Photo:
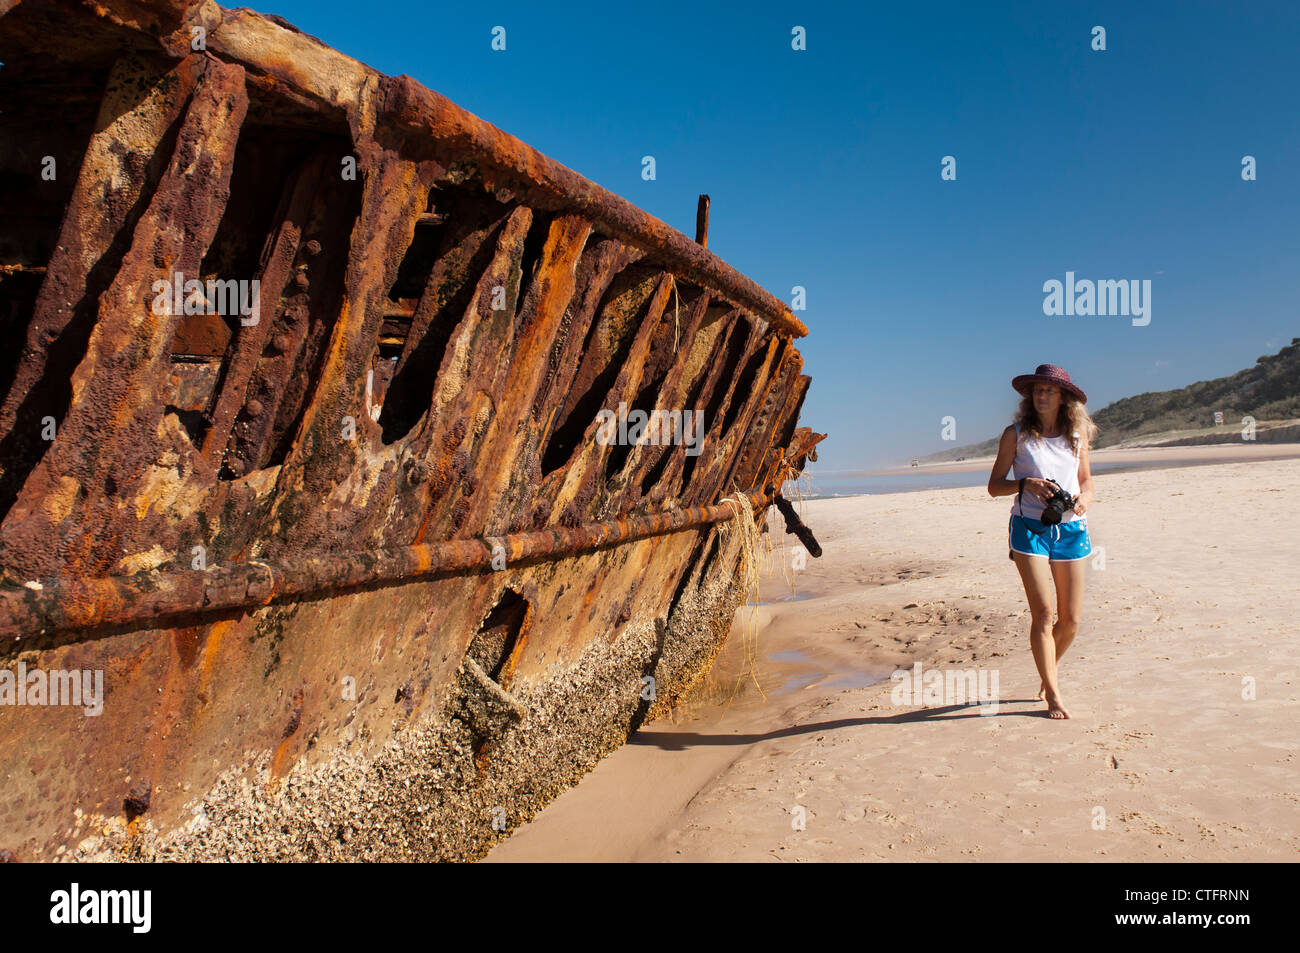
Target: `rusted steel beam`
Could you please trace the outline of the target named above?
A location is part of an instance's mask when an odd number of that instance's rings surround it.
[[[803,543],[810,555],[818,559],[822,554],[822,550],[810,528],[801,520],[790,501],[778,492],[773,499],[785,521],[785,532],[794,535]]]
[[[431,439],[418,466],[435,476],[432,480],[418,480],[412,499],[421,512],[414,540],[422,542],[431,527],[446,535],[459,535],[466,526],[479,483],[458,477],[498,468],[501,457],[487,455],[486,442],[468,424],[495,414],[516,345],[517,323],[499,320],[502,314],[517,314],[525,243],[533,224],[533,212],[526,207],[515,207],[487,242],[493,253],[486,269],[472,279],[476,292],[456,322],[454,343],[436,380],[429,406],[436,436]],[[493,311],[490,304],[494,286],[507,289],[504,312]],[[472,389],[452,382],[472,380],[477,383]],[[472,524],[476,529],[486,525],[481,522]]]
[[[594,183],[403,75],[380,80],[380,122],[417,135],[428,136],[460,156],[473,156],[487,181],[504,178],[521,190],[526,201],[535,207],[576,212],[594,220],[598,230],[660,255],[693,281],[719,289],[722,293],[757,312],[777,329],[796,337],[806,336],[807,328],[783,302],[672,227]]]
[[[784,410],[785,398],[800,367],[797,351],[788,343],[771,369],[767,387],[746,422],[742,437],[735,449],[732,463],[725,479],[747,486],[770,475],[774,478],[777,472],[772,458],[782,450],[778,445],[773,451],[775,429],[781,422],[780,413]]]
[[[184,24],[202,24],[207,29],[209,49],[272,79],[282,92],[305,96],[354,117],[376,99],[379,106],[378,125],[433,138],[450,155],[473,162],[500,184],[510,184],[539,209],[578,212],[594,219],[598,231],[662,256],[668,266],[701,285],[713,285],[740,305],[756,310],[779,331],[800,338],[809,332],[786,304],[675,229],[405,76],[389,78],[311,37],[247,10],[227,10],[210,3],[185,4],[176,0],[137,0],[131,9],[153,26],[147,31],[173,56],[188,45],[191,31]],[[89,9],[112,22],[130,22],[120,12],[88,2]]]
[[[322,175],[303,223],[294,277],[277,304],[265,305],[263,320],[271,322],[269,345],[259,359],[247,391],[247,400],[237,417],[226,448],[225,466],[232,475],[238,467],[247,472],[264,467],[279,450],[286,453],[305,405],[313,397],[316,368],[341,304],[342,278],[347,265],[353,216],[348,193],[356,187],[337,176]]]
[[[495,409],[495,435],[484,444],[486,459],[519,460],[530,433],[522,425],[531,413],[533,397],[550,371],[547,360],[575,289],[575,270],[591,230],[591,224],[577,215],[558,215],[552,220],[543,250],[520,310],[523,318],[510,362]],[[528,476],[510,468],[495,468],[495,472],[484,472],[478,499],[470,502],[467,525],[506,528],[512,525],[514,501],[529,487]]]
[[[755,370],[752,364],[746,364],[745,379],[738,382],[736,391],[730,397],[730,402],[737,402],[730,430],[720,436],[727,441],[725,459],[716,478],[722,486],[750,486],[754,480],[764,480],[765,474],[755,474],[743,483],[737,479],[737,470],[742,458],[742,451],[752,427],[758,419],[768,397],[779,385],[782,378],[781,371],[788,353],[794,350],[789,340],[769,339],[765,347],[757,351],[751,360],[762,360]],[[727,413],[732,416],[733,410],[729,407]]]
[[[580,263],[575,282],[575,293],[572,305],[573,315],[557,351],[556,372],[544,381],[538,391],[535,403],[538,415],[546,414],[547,425],[543,429],[544,440],[553,439],[560,422],[573,408],[573,404],[582,388],[572,386],[583,360],[588,332],[616,274],[642,258],[643,253],[612,239],[605,239],[593,245]]]
[[[275,500],[268,518],[279,534],[269,542],[268,556],[301,551],[312,539],[351,532],[367,516],[362,508],[303,506],[305,497],[325,499],[349,483],[349,475],[356,473],[380,429],[372,414],[372,361],[389,289],[396,277],[401,256],[395,252],[409,241],[419,215],[423,214],[435,170],[432,161],[411,161],[364,143],[359,167],[368,169],[361,186],[360,211],[349,239],[350,252],[343,280],[343,305],[329,332],[317,379],[278,479],[281,487],[301,486],[301,493],[281,494]],[[339,426],[345,418],[352,418],[365,439],[341,440]]]
[[[507,566],[574,555],[620,543],[679,532],[729,519],[744,511],[744,503],[723,501],[711,507],[692,507],[499,537],[471,538],[380,549],[370,552],[304,558],[293,565],[272,565],[256,561],[198,571],[145,574],[123,577],[63,577],[48,584],[30,583],[24,588],[0,588],[0,635],[19,637],[70,631],[147,625],[154,628],[180,616],[209,615],[364,586],[406,583],[444,573],[491,569],[494,557],[504,554]],[[755,512],[770,504],[772,496],[766,492],[740,495]]]
[[[94,318],[94,306],[104,287],[87,285],[98,264],[106,256],[120,232],[130,224],[131,213],[147,184],[149,159],[161,145],[168,130],[183,113],[203,69],[203,58],[197,55],[188,57],[165,72],[129,57],[120,58],[112,69],[97,119],[57,241],[47,264],[38,271],[46,275],[28,323],[27,340],[7,395],[0,400],[0,471],[8,471],[23,454],[21,444],[39,440],[39,419],[49,412],[54,400],[33,387],[42,379],[52,354],[78,349],[63,338],[77,336],[82,347]],[[69,324],[84,325],[79,334],[68,335]],[[5,272],[39,269],[4,265]]]
[[[689,405],[688,393],[690,381],[686,376],[696,336],[707,313],[710,302],[709,294],[701,294],[685,307],[680,307],[675,293],[671,310],[673,323],[672,344],[674,353],[660,385],[655,405],[659,408],[673,408],[700,409]],[[640,488],[658,467],[658,474],[652,485],[646,486],[651,498],[665,499],[669,495],[686,457],[679,447],[642,442],[631,452],[632,466],[629,485],[638,486],[638,493],[645,494]],[[710,422],[701,420],[700,427],[706,430]]]
[[[486,223],[474,219],[471,224],[463,224],[451,217],[449,234],[443,238],[419,299],[412,305],[409,317],[410,325],[396,369],[397,376],[406,373],[409,362],[423,356],[421,350],[425,338],[435,318],[440,316],[444,323],[456,325],[464,314],[442,314],[442,310],[462,287],[479,276],[469,274],[470,264],[486,242],[497,234],[505,218],[505,212],[498,217]],[[432,218],[443,219],[441,215],[426,213],[417,218],[417,225],[439,223],[425,221]],[[391,304],[385,306],[385,316],[398,314],[397,305]],[[419,415],[423,408],[413,406],[404,409],[409,413]]]
[[[283,211],[279,214],[256,278],[262,289],[261,310],[255,323],[246,326],[241,319],[210,416],[210,423],[200,450],[211,463],[221,464],[237,413],[251,400],[247,390],[266,345],[302,241],[302,227],[313,197],[321,188],[327,172],[326,157],[318,154],[296,170],[282,203]]]
[[[710,197],[706,194],[701,194],[698,201],[696,223],[696,243],[707,250],[710,204]]]
[[[160,274],[197,275],[225,209],[236,144],[248,105],[243,68],[211,58],[196,63],[201,71],[155,191],[134,226],[120,269],[98,300],[98,311],[84,356],[71,376],[72,399],[57,436],[26,480],[2,527],[6,555],[29,559],[29,564],[65,573],[110,571],[126,552],[144,550],[147,531],[138,523],[119,536],[114,525],[120,513],[116,500],[148,479],[148,462],[158,443],[157,427],[165,385],[171,373],[170,344],[185,314],[175,301],[153,313],[159,296],[153,285]],[[65,508],[48,507],[49,494],[75,490]]]

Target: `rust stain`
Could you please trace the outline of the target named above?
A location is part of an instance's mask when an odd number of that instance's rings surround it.
[[[198,677],[196,687],[196,694],[200,696],[206,696],[210,689],[216,669],[216,663],[225,634],[232,627],[233,623],[223,619],[211,625],[202,649],[202,654],[198,670]]]

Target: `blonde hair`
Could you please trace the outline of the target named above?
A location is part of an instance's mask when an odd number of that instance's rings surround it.
[[[1064,388],[1060,388],[1062,402],[1058,415],[1063,421],[1062,430],[1067,436],[1074,452],[1079,453],[1083,447],[1091,448],[1099,429],[1087,411],[1085,404]],[[1023,396],[1014,417],[1014,423],[1019,426],[1022,440],[1029,436],[1041,439],[1043,427],[1034,405],[1031,393]]]

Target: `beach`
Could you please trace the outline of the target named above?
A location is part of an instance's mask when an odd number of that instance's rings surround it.
[[[670,718],[649,724],[489,855],[487,861],[750,861],[957,860],[1230,861],[1294,860],[1300,852],[1300,740],[1299,583],[1300,547],[1289,502],[1300,493],[1300,444],[1251,447],[1186,448],[1220,455],[1197,464],[1114,472],[1097,479],[1088,521],[1093,544],[1080,634],[1061,662],[1060,682],[1071,720],[1047,720],[1029,647],[1029,613],[1018,573],[1006,554],[1010,497],[990,498],[983,486],[812,500],[801,511],[825,550],[801,571],[791,571],[793,541],[772,524],[772,551],[755,606],[742,608],[709,681]],[[898,695],[931,669],[997,684],[997,703]],[[902,668],[906,682],[887,677]]]

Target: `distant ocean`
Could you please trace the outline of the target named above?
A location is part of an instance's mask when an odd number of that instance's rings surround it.
[[[831,498],[871,494],[881,494],[987,486],[989,471],[936,473],[919,470],[917,472],[873,476],[857,475],[842,476],[810,474],[807,480],[800,483],[803,499]],[[1091,467],[1094,475],[1135,470],[1216,464],[1224,461],[1213,459],[1168,458],[1157,461],[1096,463]]]

